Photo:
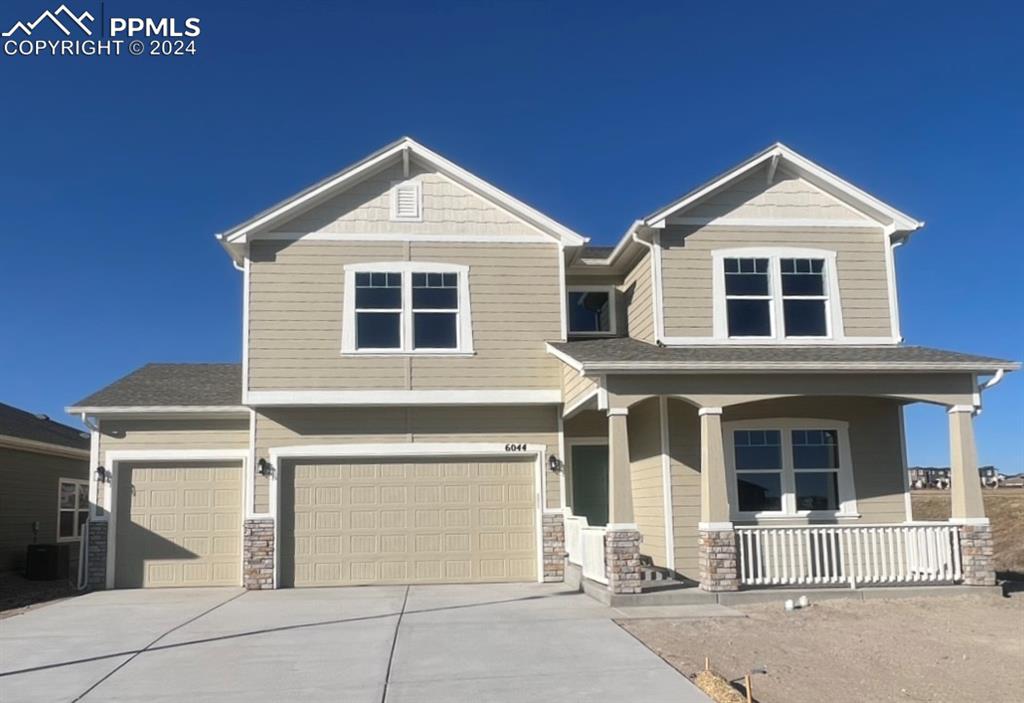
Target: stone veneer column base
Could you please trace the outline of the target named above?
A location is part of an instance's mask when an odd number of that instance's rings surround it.
[[[560,513],[542,513],[542,524],[543,578],[544,582],[560,582],[564,581],[566,551],[565,544],[564,515]]]
[[[962,557],[963,584],[971,586],[994,586],[996,582],[993,557],[993,547],[991,526],[987,524],[959,525]]]
[[[275,565],[274,542],[274,518],[256,518],[244,520],[243,566],[243,587],[248,590],[265,590],[274,588],[274,569]]]
[[[700,589],[711,592],[738,591],[739,586],[737,571],[737,548],[735,531],[731,530],[699,530],[698,558],[699,566]]]
[[[605,564],[609,590],[614,594],[635,594],[641,592],[641,565],[639,548],[642,536],[639,531],[631,529],[618,530],[610,529],[605,532]]]
[[[108,539],[108,521],[88,521],[88,536],[86,548],[87,568],[87,577],[86,586],[91,590],[106,589],[106,582]]]

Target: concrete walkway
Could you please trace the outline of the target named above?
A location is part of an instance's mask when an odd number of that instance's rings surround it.
[[[0,700],[7,701],[303,701],[400,702],[562,700],[566,701],[633,700],[708,703],[693,685],[614,623],[611,618],[656,616],[661,614],[610,609],[558,585],[512,584],[481,586],[376,587],[248,592],[232,589],[133,590],[93,593],[0,621]],[[669,617],[729,614],[722,606],[693,606],[662,614]]]

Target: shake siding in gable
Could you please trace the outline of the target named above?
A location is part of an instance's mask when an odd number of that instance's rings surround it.
[[[410,166],[410,180],[420,182],[422,191],[422,222],[395,222],[390,219],[390,189],[395,181],[404,181],[401,165],[396,164],[367,178],[331,199],[275,228],[276,232],[320,232],[361,234],[370,233],[462,234],[469,235],[522,235],[537,236],[537,231],[502,209],[498,208],[439,173],[426,171],[414,162]]]
[[[553,243],[441,243],[306,241],[290,242],[274,240],[253,243],[250,271],[249,330],[249,389],[378,389],[382,390],[503,388],[508,389],[557,389],[560,385],[558,362],[546,353],[544,342],[560,338],[559,246]],[[345,264],[406,260],[468,265],[475,356],[467,358],[414,356],[373,357],[340,354]]]
[[[891,335],[885,248],[886,244],[881,230],[830,228],[826,230],[800,230],[711,226],[670,226],[662,234],[662,268],[665,329],[667,336],[708,337],[713,335],[712,250],[739,247],[797,247],[837,251],[837,271],[846,336],[887,336]]]
[[[626,316],[628,324],[628,335],[640,340],[653,343],[655,338],[653,290],[651,266],[651,255],[648,251],[636,264],[626,277],[621,288],[626,302]]]

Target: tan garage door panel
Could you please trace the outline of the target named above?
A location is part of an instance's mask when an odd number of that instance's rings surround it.
[[[234,586],[240,585],[242,506],[242,474],[240,466],[227,464],[139,464],[119,468],[117,543],[115,554],[115,586],[122,587]]]
[[[294,478],[283,490],[294,494],[282,500],[283,506],[294,505],[294,525],[289,525],[286,507],[281,539],[294,549],[294,556],[283,555],[283,585],[314,586],[391,583],[535,581],[537,575],[535,465],[531,460],[496,461],[488,458],[459,460],[398,460],[373,463],[322,460],[296,462],[285,472]]]

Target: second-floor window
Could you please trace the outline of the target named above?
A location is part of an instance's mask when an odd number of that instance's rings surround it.
[[[568,332],[572,335],[608,335],[616,332],[615,296],[615,286],[585,286],[581,287],[569,287],[567,294],[567,312]]]
[[[342,353],[472,354],[472,330],[469,306],[468,267],[428,262],[396,262],[392,263],[357,264],[346,266],[345,301],[342,335]]]
[[[715,299],[716,337],[726,339],[772,341],[833,338],[840,327],[838,296],[834,278],[834,252],[780,249],[776,251],[766,250],[740,250],[716,252],[717,288]]]

